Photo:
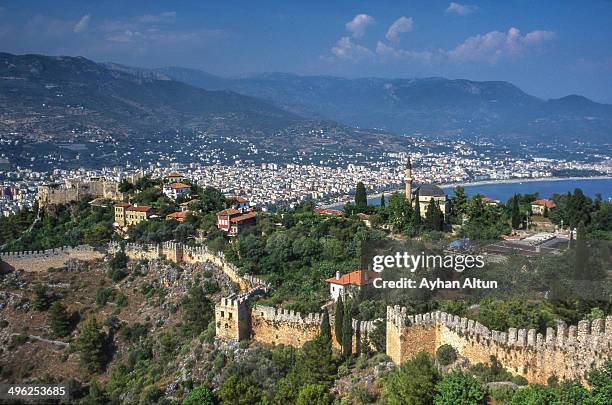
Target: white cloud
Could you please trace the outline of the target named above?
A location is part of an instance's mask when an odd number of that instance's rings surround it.
[[[84,31],[88,28],[90,20],[91,20],[91,16],[90,14],[86,14],[74,25],[73,32],[76,33],[80,33]]]
[[[398,42],[400,34],[408,32],[413,29],[413,21],[412,17],[408,17],[402,16],[395,21],[389,28],[386,34],[387,39],[394,42]]]
[[[478,10],[478,6],[474,5],[465,5],[454,2],[451,2],[446,10],[446,13],[455,13],[459,15],[465,15],[470,14]]]
[[[376,45],[376,54],[382,58],[392,58],[396,59],[409,60],[428,64],[434,62],[440,55],[433,52],[427,51],[418,51],[398,49],[391,46],[387,45],[380,41]]]
[[[490,63],[495,63],[503,58],[520,55],[529,50],[555,38],[554,32],[538,30],[530,32],[525,35],[521,35],[520,30],[512,26],[507,32],[494,31],[484,34],[470,37],[461,44],[446,53],[449,59],[460,62],[473,61],[486,61]]]
[[[361,45],[352,42],[351,37],[346,36],[339,39],[336,45],[331,49],[331,53],[338,59],[343,59],[353,61],[355,62],[364,59],[370,58],[374,56],[373,52],[369,49]]]
[[[144,23],[155,23],[159,22],[164,23],[171,23],[175,22],[177,13],[174,11],[167,12],[163,12],[158,14],[146,14],[138,18],[138,21]]]
[[[357,14],[352,20],[345,24],[346,29],[352,33],[353,38],[361,38],[365,33],[367,27],[371,25],[375,22],[374,18],[366,14]]]

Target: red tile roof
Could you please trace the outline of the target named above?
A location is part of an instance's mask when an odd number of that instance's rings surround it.
[[[257,214],[256,213],[255,211],[251,211],[242,215],[231,218],[230,219],[231,222],[235,223],[240,222],[253,218],[255,218]]]
[[[361,286],[373,283],[373,280],[380,277],[379,273],[371,271],[365,270],[357,270],[350,273],[345,274],[340,277],[340,279],[336,279],[336,277],[327,278],[326,282],[342,285],[347,285],[349,284],[354,285]]]
[[[241,212],[233,208],[228,208],[217,213],[218,216],[223,215],[235,215],[240,213]]]
[[[112,204],[117,207],[130,207],[131,205],[131,204],[123,202],[120,202]]]
[[[538,205],[546,207],[550,209],[556,208],[556,204],[552,201],[547,199],[540,199],[533,202],[532,201],[532,205]]]
[[[179,189],[190,188],[192,187],[188,185],[183,183],[171,183],[169,187],[173,189]]]
[[[185,219],[187,215],[187,212],[174,212],[172,213],[167,215],[166,218],[169,219],[177,219],[175,220]]]
[[[328,215],[343,216],[344,214],[344,212],[342,211],[324,208],[315,208],[313,211],[318,214],[324,215]]]
[[[147,212],[151,210],[152,208],[153,207],[141,205],[143,206],[131,206],[127,208],[127,211],[142,212]]]
[[[166,178],[175,177],[183,177],[183,175],[179,173],[175,172],[173,172],[168,174],[164,177]]]

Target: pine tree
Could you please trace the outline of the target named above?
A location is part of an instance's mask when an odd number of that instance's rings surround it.
[[[381,194],[380,205],[380,207],[384,208],[385,206],[385,196],[383,191]]]
[[[338,344],[342,345],[342,331],[343,325],[344,307],[342,297],[340,295],[336,303],[335,312],[334,328],[335,336],[336,340]]]
[[[95,317],[92,317],[86,321],[82,328],[76,343],[80,354],[82,363],[89,372],[96,372],[103,369],[106,359],[106,342],[107,336],[105,332],[101,330]]]
[[[353,334],[351,312],[350,310],[351,306],[348,302],[344,309],[342,329],[342,352],[343,356],[348,357],[352,356],[352,342]]]
[[[358,209],[362,209],[366,207],[367,207],[367,193],[364,185],[363,182],[358,182],[356,189],[355,200],[355,205],[356,205]]]
[[[63,337],[69,334],[71,330],[70,325],[70,320],[67,312],[64,306],[58,301],[55,301],[51,306],[49,310],[49,325],[54,336],[59,337]]]

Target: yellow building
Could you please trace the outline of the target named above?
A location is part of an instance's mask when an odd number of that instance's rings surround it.
[[[152,213],[152,209],[150,206],[140,205],[133,205],[126,203],[115,203],[114,208],[115,222],[121,227],[132,226],[144,221],[148,220]]]
[[[132,206],[128,203],[124,203],[120,202],[121,203],[116,203],[112,206],[114,206],[114,217],[115,223],[116,223],[121,227],[125,227],[126,225],[126,209]]]

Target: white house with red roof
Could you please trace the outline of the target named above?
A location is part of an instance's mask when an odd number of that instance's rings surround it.
[[[175,183],[165,184],[163,188],[163,192],[165,195],[173,200],[177,200],[179,197],[183,196],[188,195],[191,189],[191,186],[187,184],[178,182],[179,183]]]
[[[374,280],[375,279],[380,277],[379,273],[361,269],[342,275],[338,271],[335,277],[329,278],[325,281],[330,283],[330,292],[331,298],[336,302],[341,295],[343,298],[354,297],[364,289],[373,284]]]

